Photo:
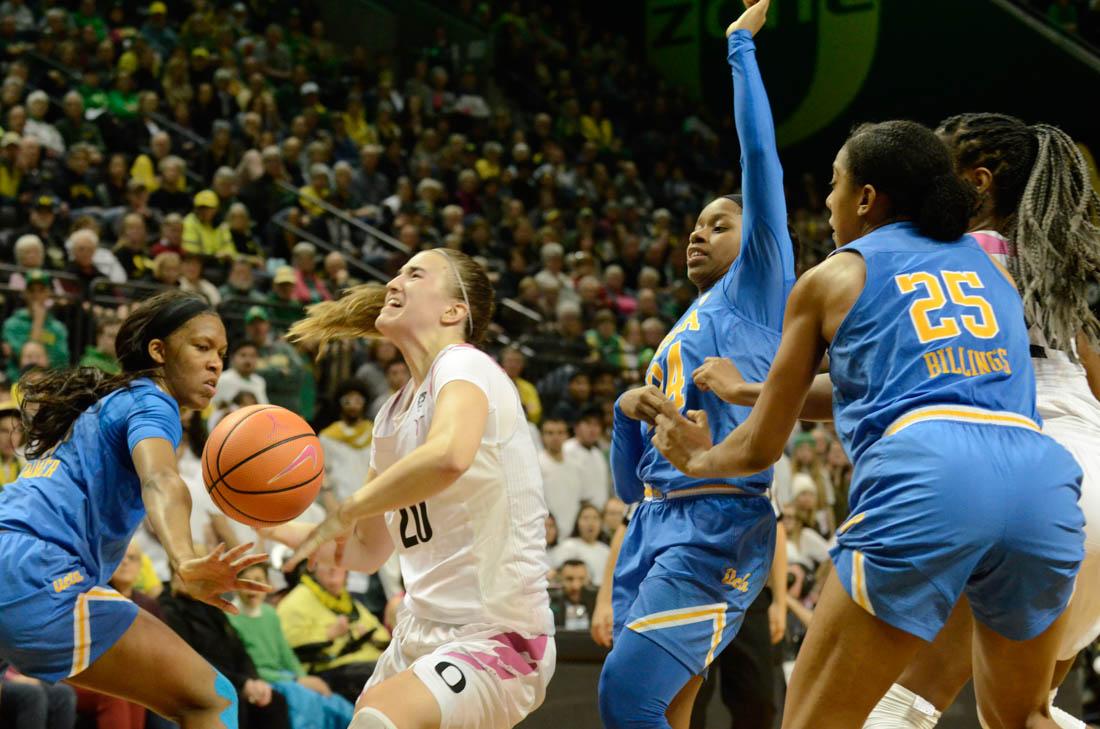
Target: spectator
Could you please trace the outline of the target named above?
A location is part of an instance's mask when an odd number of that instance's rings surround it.
[[[66,244],[70,259],[69,265],[64,270],[75,278],[75,283],[67,279],[61,283],[69,295],[87,298],[91,291],[92,282],[105,278],[112,283],[122,283],[126,281],[126,273],[120,262],[110,250],[99,245],[99,237],[95,230],[88,228],[81,228],[73,232]]]
[[[332,497],[326,508],[330,509],[350,498],[352,494],[365,484],[370,465],[373,422],[366,417],[369,389],[363,382],[353,379],[341,382],[333,396],[339,409],[339,418],[318,433],[325,457],[325,489]]]
[[[104,140],[98,127],[84,118],[85,107],[84,100],[76,90],[65,93],[62,102],[63,118],[57,122],[56,129],[59,133],[64,144],[69,147],[79,143],[90,145],[96,151],[101,154],[105,148]]]
[[[193,253],[221,261],[229,261],[238,254],[227,231],[214,226],[214,219],[217,213],[219,202],[218,195],[211,190],[202,190],[194,196],[193,209],[183,220],[183,230],[182,247],[185,252]]]
[[[373,420],[388,400],[398,392],[409,382],[410,376],[408,367],[402,358],[398,357],[391,360],[385,365],[384,374],[387,387],[387,391],[377,396],[368,409],[369,417]]]
[[[25,275],[27,285],[23,295],[26,306],[18,309],[4,321],[2,328],[3,343],[10,353],[19,353],[27,342],[37,342],[45,349],[50,367],[60,367],[69,364],[68,330],[50,311],[50,302],[52,277],[42,270],[32,270]],[[18,379],[19,372],[9,366],[9,376],[13,381]]]
[[[23,134],[37,138],[45,149],[56,156],[64,155],[66,147],[62,136],[54,126],[45,119],[49,108],[49,96],[44,92],[39,90],[31,93],[27,98],[27,110],[28,116]]]
[[[501,366],[516,387],[525,411],[527,419],[538,426],[542,416],[542,405],[536,387],[522,376],[526,361],[526,357],[520,349],[514,346],[505,348],[500,355]]]
[[[300,414],[308,420],[312,418],[314,408],[312,376],[307,364],[297,350],[282,339],[273,336],[266,309],[261,306],[252,306],[245,314],[245,338],[257,347],[258,356],[257,373],[264,378],[271,403],[291,410]]]
[[[796,435],[792,442],[792,474],[807,474],[815,488],[815,499],[817,511],[815,518],[815,526],[824,537],[832,534],[837,525],[833,517],[833,508],[835,504],[834,491],[822,458],[819,454],[814,436],[810,433],[803,432]],[[792,489],[796,490],[792,480]]]
[[[262,262],[266,257],[266,252],[253,232],[253,225],[248,209],[243,203],[235,202],[229,206],[226,221],[222,223],[223,235],[228,235],[238,255],[249,257],[256,261]],[[242,260],[236,257],[235,261]]]
[[[592,585],[586,563],[579,559],[568,559],[562,563],[557,576],[560,587],[556,589],[551,588],[550,594],[551,598],[550,605],[557,627],[567,630],[581,630],[585,631],[589,629],[598,591]]]
[[[26,33],[35,30],[35,20],[32,12],[24,0],[5,0],[0,6],[0,16],[9,17],[13,19],[16,31],[20,33]]]
[[[114,314],[104,314],[97,318],[95,331],[96,335],[95,344],[87,346],[79,362],[80,367],[95,367],[108,374],[117,374],[122,370],[116,356],[116,339],[122,321]]]
[[[20,267],[28,269],[43,269],[46,259],[46,251],[41,239],[35,234],[26,234],[18,237],[14,246],[15,264]],[[22,272],[14,271],[8,281],[8,287],[16,291],[23,291],[26,286],[26,281]],[[54,284],[54,294],[64,295],[64,290],[55,279]]]
[[[192,199],[187,187],[186,172],[186,162],[181,158],[174,155],[168,155],[159,161],[158,165],[159,177],[157,189],[150,195],[149,201],[150,205],[165,213],[185,214],[191,205]]]
[[[568,426],[564,420],[549,417],[543,421],[541,428],[542,448],[539,453],[539,463],[543,480],[545,497],[548,509],[557,524],[570,524],[575,522],[582,503],[600,499],[603,495],[592,488],[593,482],[578,466],[576,462],[565,459],[563,447],[568,437]]]
[[[181,259],[179,287],[186,291],[193,291],[199,294],[209,302],[212,307],[218,307],[221,302],[220,294],[212,282],[203,277],[204,269],[204,256],[192,251],[185,251]]]
[[[332,295],[319,275],[316,270],[316,248],[313,244],[306,242],[299,242],[292,248],[292,259],[296,277],[293,298],[303,304],[309,304],[332,299]]]
[[[362,604],[352,598],[346,587],[347,569],[333,566],[318,566],[310,573],[303,573],[300,582],[279,603],[277,611],[285,636],[309,674],[323,678],[335,692],[352,701],[357,699],[374,668],[374,663],[390,640],[390,634]]]
[[[25,463],[20,455],[23,438],[23,434],[21,416],[18,408],[12,400],[6,399],[0,402],[0,493],[6,485],[15,481]]]
[[[576,369],[569,377],[564,395],[560,398],[551,411],[552,415],[569,423],[575,423],[580,420],[582,412],[591,405],[591,381],[588,371],[583,369]]]
[[[1069,34],[1076,33],[1078,29],[1078,14],[1076,6],[1072,0],[1053,0],[1047,11],[1047,18],[1049,23],[1063,32]]]
[[[167,287],[179,287],[181,271],[181,257],[177,252],[167,250],[157,254],[153,261],[151,282]]]
[[[73,688],[63,683],[51,684],[21,674],[13,668],[8,668],[0,661],[0,695],[4,696],[0,704],[0,723],[20,729],[67,729],[76,723],[76,697]]]
[[[843,446],[839,440],[833,439],[829,441],[825,464],[835,500],[833,506],[834,524],[841,525],[849,516],[848,496],[852,475],[852,465],[848,458]]]
[[[324,257],[324,279],[326,288],[337,298],[342,290],[361,284],[359,280],[350,276],[345,255],[338,251],[331,251]]]
[[[603,520],[601,532],[601,540],[609,544],[619,526],[623,525],[626,511],[626,506],[624,502],[616,496],[611,496],[605,503],[602,516]]]
[[[183,252],[183,218],[174,212],[164,217],[161,229],[161,237],[152,247],[150,252],[155,257],[164,252],[171,252],[181,256]]]
[[[268,404],[267,384],[263,376],[257,373],[258,361],[258,348],[255,343],[245,340],[235,346],[230,358],[231,367],[223,372],[218,382],[213,401],[215,407],[225,407],[243,391],[249,391],[255,396],[257,403]]]
[[[571,537],[565,540],[555,548],[552,559],[555,567],[560,571],[563,565],[570,560],[581,560],[587,565],[589,578],[596,587],[600,585],[610,551],[608,545],[599,541],[602,519],[600,509],[589,503],[585,503],[579,510]]]
[[[607,309],[601,309],[595,313],[594,321],[594,328],[586,332],[586,340],[590,348],[597,353],[600,361],[610,366],[620,370],[627,367],[627,346],[625,340],[616,332],[617,324],[614,313]]]
[[[272,289],[267,302],[271,311],[272,322],[279,331],[284,332],[305,313],[302,303],[294,296],[298,286],[298,272],[292,266],[281,266],[276,271],[272,280]]]
[[[603,430],[603,412],[598,408],[591,408],[584,411],[581,417],[574,425],[574,437],[565,442],[563,449],[565,459],[575,464],[580,471],[585,474],[591,496],[590,502],[598,509],[602,509],[611,492],[610,471],[608,461],[599,444],[599,439]]]
[[[46,247],[48,256],[53,250],[60,253],[63,249],[64,235],[62,228],[57,216],[58,202],[54,195],[44,194],[35,198],[29,213],[29,224],[18,231],[16,235],[23,235],[32,234],[37,236]]]
[[[318,729],[345,729],[353,718],[354,706],[344,697],[335,695],[323,679],[307,674],[287,642],[278,616],[274,608],[264,602],[265,593],[241,590],[237,595],[241,613],[229,616],[229,621],[244,645],[261,678],[270,683],[275,690],[286,698],[292,727],[314,727]],[[265,565],[256,565],[244,571],[240,577],[263,583],[269,583]]]
[[[113,252],[129,279],[140,279],[146,277],[152,266],[152,260],[149,255],[148,234],[144,218],[136,213],[129,213],[122,218],[122,235],[114,248]]]
[[[177,46],[179,41],[178,35],[168,22],[166,4],[158,0],[149,4],[147,20],[140,30],[142,37],[146,39],[150,46],[163,58],[168,58]]]

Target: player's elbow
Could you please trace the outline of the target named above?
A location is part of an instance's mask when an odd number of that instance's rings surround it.
[[[472,465],[477,452],[468,452],[464,449],[453,445],[442,451],[437,461],[437,468],[441,477],[450,482],[459,479]]]

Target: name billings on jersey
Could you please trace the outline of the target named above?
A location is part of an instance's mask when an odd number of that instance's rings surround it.
[[[958,346],[951,346],[932,351],[923,355],[930,379],[946,374],[952,374],[970,377],[994,373],[1012,374],[1012,370],[1009,363],[1007,350],[1002,348],[984,351]]]

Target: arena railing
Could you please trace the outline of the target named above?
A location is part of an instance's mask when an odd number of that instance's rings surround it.
[[[276,183],[284,191],[293,193],[298,198],[304,198],[335,217],[367,234],[371,238],[380,242],[395,251],[407,256],[413,253],[410,249],[398,240],[375,227],[333,206],[325,200],[309,193],[303,191],[281,180]]]
[[[334,244],[311,232],[294,225],[279,217],[274,217],[271,222],[275,227],[291,234],[297,238],[310,243],[320,249],[323,253],[338,252],[344,255],[345,260],[350,268],[376,282],[383,283],[389,280],[389,276],[383,271],[356,258],[354,252]]]

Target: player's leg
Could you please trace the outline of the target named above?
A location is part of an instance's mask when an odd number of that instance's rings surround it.
[[[964,596],[959,600],[943,628],[933,642],[924,646],[871,712],[864,724],[864,729],[930,729],[936,725],[942,712],[952,703],[971,675],[971,641],[973,621],[969,603]]]
[[[366,690],[360,697],[355,708],[355,714],[349,729],[439,729],[443,720],[439,703],[430,690],[411,669],[407,669]]]
[[[670,704],[665,716],[672,729],[689,729],[692,722],[693,709],[696,698],[703,683],[703,677],[698,675],[691,678],[674,698]]]
[[[871,614],[849,597],[834,571],[827,580],[805,640],[800,650],[788,688],[782,725],[783,729],[846,729],[861,726],[871,709],[924,644],[920,638],[890,625]]]
[[[145,612],[139,611],[136,619],[118,641],[82,672],[67,680],[74,685],[124,698],[141,704],[178,723],[182,729],[237,729],[237,693],[232,684],[163,623]]]
[[[626,629],[621,632],[612,651],[605,660],[599,683],[599,707],[602,720],[607,729],[672,729],[670,718],[690,720],[691,702],[681,701],[673,717],[669,716],[670,708],[683,691],[690,691],[692,701],[700,683],[680,659],[645,635]],[[686,722],[677,726],[687,726]]]
[[[1050,716],[1048,698],[1055,658],[1065,623],[1061,618],[1038,636],[1029,640],[1017,641],[1004,637],[979,621],[974,622],[974,684],[980,722],[985,729],[1054,729],[1057,725]]]

